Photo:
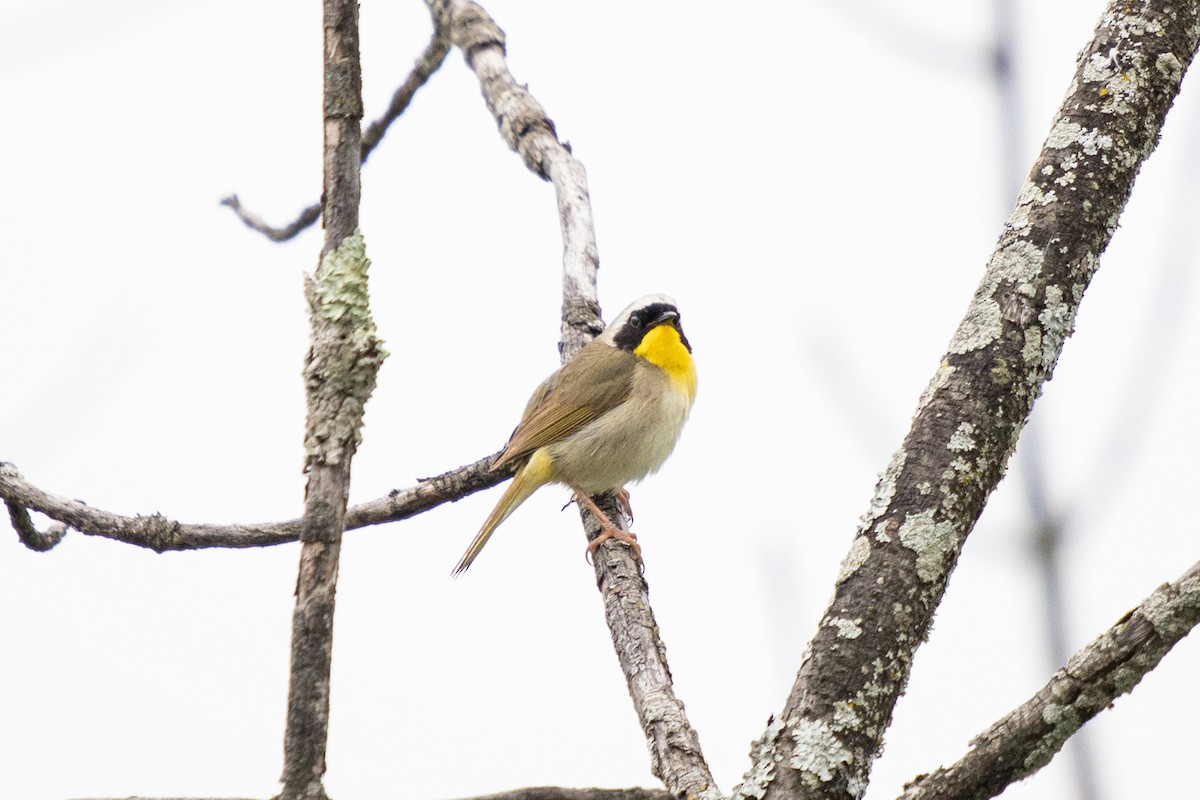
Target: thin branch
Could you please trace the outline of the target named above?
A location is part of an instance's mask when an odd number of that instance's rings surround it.
[[[431,0],[434,17],[478,77],[487,107],[496,119],[502,137],[535,175],[551,182],[556,192],[563,243],[563,299],[560,353],[564,363],[602,329],[596,297],[596,273],[599,265],[585,169],[558,138],[552,121],[526,88],[514,79],[505,60],[505,34],[480,6],[468,0]],[[606,544],[596,556],[596,573],[612,637],[638,717],[650,746],[652,771],[675,797],[711,798],[720,796],[680,700],[675,696],[663,645],[649,602],[647,586],[627,547]],[[611,495],[599,499],[604,509],[622,528],[627,525]],[[597,535],[600,529],[590,514],[582,513],[589,540]]]
[[[435,27],[431,39],[405,80],[395,91],[388,108],[379,118],[368,125],[362,135],[361,150],[361,163],[365,164],[372,151],[380,144],[388,129],[405,111],[418,91],[441,66],[449,50],[449,43],[439,28]],[[313,224],[320,218],[322,207],[319,202],[306,207],[295,220],[282,227],[271,226],[259,216],[243,206],[237,194],[221,199],[220,204],[228,207],[250,228],[277,242],[290,240]]]
[[[67,528],[160,552],[197,549],[262,547],[298,541],[302,526],[301,518],[273,523],[222,525],[182,523],[157,514],[129,517],[102,510],[84,503],[45,492],[24,479],[12,464],[0,462],[0,497],[11,507],[38,511],[62,523],[63,533]],[[351,507],[346,511],[346,530],[406,519],[448,502],[453,502],[497,484],[511,476],[507,471],[488,472],[494,454],[473,463],[430,478],[421,479],[415,486],[392,491],[386,496]],[[52,536],[60,527],[55,525],[46,533],[35,532],[44,542],[56,544],[62,537]]]
[[[1164,584],[1101,636],[1076,652],[1039,692],[973,740],[969,752],[956,764],[916,778],[906,789],[901,800],[982,800],[999,794],[1009,785],[1043,768],[1083,724],[1111,705],[1116,698],[1131,691],[1174,645],[1200,623],[1200,562],[1173,583]]]
[[[322,206],[318,203],[306,207],[295,220],[285,226],[279,227],[272,226],[255,213],[244,207],[236,193],[220,200],[220,205],[229,207],[246,226],[277,242],[288,241],[312,225],[320,218]]]
[[[419,479],[417,485],[401,490],[393,490],[386,496],[354,506],[347,511],[347,529],[354,529],[406,519],[417,515],[447,502],[455,502],[470,495],[497,485],[512,476],[513,470],[511,465],[492,472],[491,467],[500,450],[475,462],[432,477]]]
[[[403,114],[418,91],[442,65],[450,49],[450,43],[441,28],[435,22],[430,41],[405,80],[394,93],[390,105],[381,116],[366,127],[362,135],[362,150],[361,161],[365,164],[372,151],[379,145],[390,126]]]
[[[909,678],[914,651],[924,640],[962,546],[1004,470],[1034,402],[1056,364],[1082,298],[1131,191],[1138,168],[1152,150],[1200,35],[1200,6],[1169,4],[1164,0],[1119,1],[1106,8],[1091,44],[1082,52],[1073,83],[1023,187],[984,276],[936,374],[920,400],[910,432],[882,476],[841,570],[833,598],[806,655],[782,715],[761,739],[749,777],[735,794],[763,798],[860,798],[897,701]]]

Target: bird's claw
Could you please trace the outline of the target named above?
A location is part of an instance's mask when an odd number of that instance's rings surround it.
[[[642,565],[641,548],[634,533],[625,531],[615,528],[605,528],[598,536],[590,541],[585,552],[585,560],[590,564],[594,564],[594,554],[603,543],[611,539],[619,541],[629,546],[640,567]]]

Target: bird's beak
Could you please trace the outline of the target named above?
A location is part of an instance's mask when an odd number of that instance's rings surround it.
[[[674,325],[674,321],[678,319],[678,313],[674,311],[665,311],[653,320],[646,326],[645,330],[649,330],[657,326],[670,321]]]

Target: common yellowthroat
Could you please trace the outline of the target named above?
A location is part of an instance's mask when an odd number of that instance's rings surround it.
[[[567,485],[600,522],[603,532],[588,546],[591,554],[607,538],[617,538],[641,554],[633,534],[620,530],[590,499],[590,495],[615,489],[628,512],[628,497],[622,487],[657,471],[672,452],[696,395],[697,379],[689,342],[682,330],[679,311],[671,297],[653,293],[633,302],[599,335],[537,388],[503,451],[489,467],[493,471],[512,464],[518,467],[513,479],[453,571],[458,575],[470,566],[497,527],[538,488],[551,483]]]

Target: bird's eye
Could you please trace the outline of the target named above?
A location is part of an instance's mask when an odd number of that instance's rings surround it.
[[[629,321],[630,325],[634,328],[641,328],[642,324],[641,316],[635,315],[631,316]]]

